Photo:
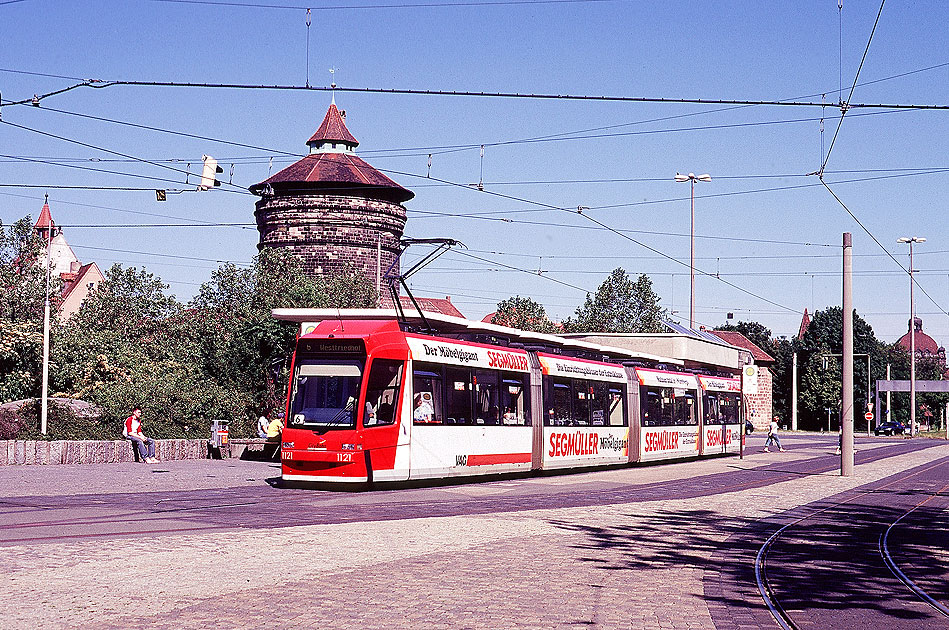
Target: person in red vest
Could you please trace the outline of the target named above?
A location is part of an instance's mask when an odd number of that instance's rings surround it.
[[[140,407],[135,407],[132,411],[131,415],[126,419],[123,430],[124,437],[132,441],[133,445],[137,449],[141,459],[145,463],[157,463],[158,461],[155,455],[155,441],[145,435],[142,431],[140,418],[142,414]]]

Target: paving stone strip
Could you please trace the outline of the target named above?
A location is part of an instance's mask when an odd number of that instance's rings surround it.
[[[769,486],[705,497],[487,515],[292,527],[0,548],[0,564],[6,577],[0,584],[0,628],[142,627],[165,628],[330,627],[393,628],[566,628],[580,625],[610,628],[715,628],[702,585],[707,562],[730,536],[748,524],[948,455],[948,444],[860,465],[850,479],[831,474],[805,476]],[[754,466],[754,462],[731,460],[729,466]],[[466,487],[452,489],[463,496]]]

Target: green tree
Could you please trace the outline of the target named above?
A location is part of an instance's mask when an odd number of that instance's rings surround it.
[[[46,286],[46,277],[41,260],[42,240],[34,233],[31,217],[27,216],[6,227],[0,221],[0,287],[3,297],[0,301],[0,320],[11,322],[42,321],[43,317]],[[51,294],[56,295],[59,288],[59,279],[54,277],[51,287]]]
[[[717,330],[738,332],[742,334],[775,360],[769,367],[772,377],[772,402],[773,412],[789,422],[790,416],[790,384],[792,356],[795,350],[794,342],[784,339],[773,339],[771,330],[762,324],[752,321],[740,321],[734,324],[728,323],[717,328]]]
[[[41,373],[44,307],[47,281],[42,263],[45,259],[41,239],[35,234],[31,218],[27,216],[5,227],[0,221],[0,341],[0,403],[39,395],[41,387]],[[50,278],[50,295],[58,295],[61,285],[59,278]],[[51,316],[55,315],[55,303],[53,303]]]
[[[41,370],[43,335],[41,321],[14,322],[0,319],[0,402],[4,402],[23,399],[37,395],[41,388]]]
[[[357,271],[345,270],[337,275],[316,279],[308,275],[298,257],[289,251],[267,248],[259,253],[249,268],[238,268],[231,264],[220,267],[200,289],[191,306],[197,321],[191,324],[201,331],[200,359],[205,373],[221,385],[246,397],[244,413],[232,418],[238,432],[251,433],[255,416],[282,406],[289,377],[287,361],[295,343],[297,324],[275,320],[270,313],[275,308],[367,308],[376,305],[376,292],[367,277]]]
[[[132,406],[140,405],[146,413],[152,430],[164,437],[182,437],[190,435],[197,406],[213,390],[218,397],[224,395],[215,385],[200,378],[200,370],[191,359],[195,349],[194,335],[169,334],[169,323],[182,314],[182,307],[167,291],[167,285],[145,269],[125,268],[117,264],[106,271],[104,280],[96,287],[73,317],[54,328],[50,373],[52,389],[72,397],[84,399],[101,406],[117,434],[122,420]],[[157,392],[170,391],[173,401],[165,405]]]
[[[530,298],[518,296],[514,296],[498,302],[496,312],[491,323],[527,331],[531,331],[550,334],[560,332],[559,328],[549,319],[543,306]]]
[[[833,429],[838,428],[840,413],[841,358],[842,348],[843,321],[841,307],[833,307],[815,312],[804,338],[797,345],[800,383],[799,392],[800,427],[816,429],[827,427],[827,408],[831,409],[831,424]],[[853,318],[854,354],[870,354],[870,378],[872,382],[885,376],[888,353],[885,346],[876,338],[870,325],[855,312]],[[866,384],[867,380],[867,366],[865,357],[857,357],[854,362],[854,414],[856,426],[864,422],[863,413],[867,400]]]
[[[653,289],[651,280],[642,274],[634,283],[622,268],[616,268],[598,288],[594,296],[587,295],[584,304],[576,309],[575,316],[564,321],[563,326],[566,332],[596,332],[617,333],[660,332],[664,330],[662,322],[668,314],[659,305],[660,300]]]
[[[206,436],[212,419],[228,419],[237,434],[250,434],[256,414],[282,404],[288,379],[286,360],[294,345],[297,325],[272,319],[271,310],[278,307],[367,307],[375,305],[376,295],[370,282],[361,273],[347,272],[318,281],[308,276],[298,258],[288,252],[266,248],[247,269],[228,264],[217,269],[186,308],[167,292],[168,286],[148,271],[114,265],[74,316],[54,328],[51,368],[52,389],[66,396],[85,399],[105,409],[105,422],[96,430],[118,436],[122,420],[134,405],[141,406],[150,433],[162,438]],[[0,368],[20,346],[0,345]],[[22,343],[32,342],[27,331],[21,334]]]
[[[884,347],[884,355],[891,368],[891,378],[895,380],[910,380],[910,353],[897,342]],[[917,390],[916,398],[917,406],[917,422],[924,424],[928,418],[925,412],[930,411],[933,420],[938,420],[949,399],[949,394],[921,392]],[[938,357],[919,355],[916,361],[916,376],[917,382],[924,380],[945,380],[944,367]],[[908,425],[910,418],[908,393],[892,393],[892,407],[889,419],[896,420]],[[881,413],[885,413],[882,402]]]

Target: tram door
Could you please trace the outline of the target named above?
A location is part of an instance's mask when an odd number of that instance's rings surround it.
[[[408,422],[399,422],[400,407],[404,407],[400,400],[403,389],[405,362],[400,358],[373,357],[369,366],[363,415],[362,445],[369,475],[374,470],[401,470],[401,477],[408,478],[407,462],[397,462],[396,457],[400,447],[407,448],[410,439]],[[399,480],[399,475],[391,480]]]
[[[714,444],[715,446],[707,447],[704,454],[727,453],[728,431],[719,397],[713,393],[707,393],[703,398],[704,407],[703,432],[706,436],[705,445]]]
[[[625,369],[629,385],[627,388],[627,400],[629,423],[628,446],[629,462],[638,462],[641,458],[641,437],[642,415],[639,380],[634,367],[628,365]]]

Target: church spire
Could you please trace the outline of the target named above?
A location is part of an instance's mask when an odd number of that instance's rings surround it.
[[[34,228],[35,233],[45,241],[57,235],[55,223],[52,219],[48,202],[48,193],[45,198],[43,207]]]

